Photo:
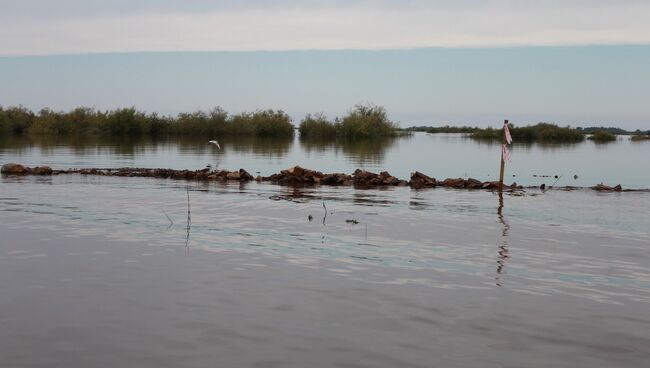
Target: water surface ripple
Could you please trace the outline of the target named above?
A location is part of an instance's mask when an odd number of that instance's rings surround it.
[[[259,183],[235,184],[200,183],[142,178],[72,176],[0,178],[0,278],[5,281],[0,298],[0,365],[28,367],[61,365],[95,367],[126,365],[166,367],[241,366],[389,367],[472,366],[587,367],[644,366],[650,356],[650,221],[646,213],[650,200],[648,193],[532,192],[522,197],[505,196],[501,209],[499,197],[490,192],[396,188],[358,191],[352,188],[292,188]]]

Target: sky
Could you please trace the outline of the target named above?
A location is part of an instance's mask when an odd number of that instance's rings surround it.
[[[288,111],[297,122],[307,112],[323,112],[331,117],[340,116],[356,103],[372,102],[386,107],[391,117],[402,125],[430,125],[451,124],[494,125],[506,118],[522,124],[546,121],[575,125],[615,125],[631,128],[650,128],[650,109],[646,106],[650,96],[650,1],[562,0],[408,0],[254,1],[86,0],[0,0],[0,106],[21,105],[37,110],[43,107],[64,110],[83,105],[104,109],[127,106],[168,114],[220,105],[232,113],[272,107]]]

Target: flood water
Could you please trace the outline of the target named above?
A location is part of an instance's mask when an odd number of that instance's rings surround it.
[[[484,191],[395,188],[363,190],[346,187],[292,188],[260,183],[226,184],[153,179],[69,175],[49,177],[0,177],[0,367],[80,366],[197,367],[645,367],[650,358],[650,193],[597,193],[590,190],[529,192],[522,196],[503,196]],[[385,169],[405,178],[414,168],[438,176],[465,176],[457,170],[462,162],[471,177],[485,178],[482,165],[498,157],[498,147],[470,142],[459,137],[418,134],[411,138],[354,146],[339,144],[312,146],[304,142],[224,141],[220,153],[199,142],[85,142],[1,141],[0,163],[48,164],[56,168],[118,166],[200,168],[211,161],[225,168],[241,167],[268,174],[295,164],[327,171],[351,172],[357,165],[377,171]],[[535,171],[566,175],[581,167],[578,180],[563,183],[621,182],[625,186],[650,187],[647,170],[632,170],[644,161],[629,152],[647,152],[649,146],[621,140],[602,147],[587,142],[572,146],[526,146],[513,149],[512,169],[518,182],[536,185]],[[617,166],[597,161],[590,157],[619,159]],[[537,165],[523,172],[521,160]]]
[[[408,180],[410,173],[417,170],[439,179],[465,177],[473,177],[483,181],[497,180],[501,148],[500,144],[481,142],[470,139],[461,134],[433,134],[417,133],[410,137],[347,141],[301,141],[297,135],[295,139],[261,138],[220,138],[221,151],[206,142],[216,137],[163,140],[139,139],[54,138],[34,137],[26,138],[0,137],[0,163],[15,161],[28,165],[49,165],[55,168],[84,167],[158,167],[180,169],[201,169],[207,165],[232,170],[243,168],[252,173],[259,171],[262,175],[269,175],[295,165],[322,171],[352,173],[357,167],[377,172],[385,170],[396,176]],[[558,176],[557,185],[591,186],[602,182],[613,185],[620,184],[627,188],[650,188],[650,170],[648,170],[650,142],[631,142],[627,136],[620,136],[617,141],[605,144],[588,141],[570,144],[515,143],[511,149],[512,162],[506,165],[506,181],[526,185],[553,184]]]

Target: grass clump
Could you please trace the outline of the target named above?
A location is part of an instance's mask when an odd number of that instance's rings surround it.
[[[599,143],[602,143],[614,141],[617,139],[615,134],[602,130],[598,130],[593,132],[591,136],[588,137],[588,139]]]
[[[545,142],[580,142],[585,139],[584,135],[576,129],[569,127],[560,127],[554,124],[544,123],[540,123],[531,126],[517,127],[509,123],[510,134],[515,142],[532,142],[536,141]],[[483,129],[478,129],[469,136],[474,139],[485,140],[501,140],[503,136],[503,130],[490,127]]]

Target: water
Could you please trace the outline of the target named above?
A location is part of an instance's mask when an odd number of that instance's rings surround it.
[[[0,163],[15,161],[29,165],[49,165],[56,168],[79,167],[159,167],[181,169],[200,169],[209,164],[230,170],[244,168],[252,173],[259,171],[262,175],[268,175],[295,165],[299,165],[325,172],[353,172],[357,167],[378,172],[385,170],[398,177],[408,179],[411,172],[418,170],[439,179],[449,177],[473,177],[483,181],[498,179],[500,145],[477,142],[458,134],[430,134],[418,133],[409,138],[388,139],[346,142],[303,142],[298,139],[219,138],[222,150],[207,144],[207,140],[214,138],[155,141],[150,140],[94,139],[0,138]],[[650,171],[646,170],[650,147],[647,142],[630,142],[628,137],[619,137],[615,143],[600,144],[589,141],[575,144],[515,144],[512,148],[512,162],[506,166],[506,181],[525,185],[554,184],[556,178],[539,178],[540,175],[559,176],[558,185],[590,186],[603,182],[613,185],[620,184],[627,188],[650,188]]]
[[[417,190],[400,187],[366,190],[343,187],[292,188],[260,183],[211,183],[153,179],[69,175],[49,177],[0,177],[0,331],[0,367],[80,366],[197,367],[215,366],[234,367],[469,367],[645,367],[650,356],[650,193],[597,193],[590,190],[529,192],[524,196],[498,196],[490,192],[442,189]],[[471,176],[494,157],[495,147],[467,141],[457,136],[417,136],[353,148],[341,144],[315,146],[297,141],[223,141],[223,153],[199,142],[37,142],[3,141],[0,160],[30,164],[49,164],[55,167],[128,166],[199,168],[206,161],[270,173],[294,164],[330,171],[350,172],[356,166],[408,175],[411,156],[423,171],[454,174],[461,162],[470,167]],[[589,142],[562,147],[531,146],[514,149],[512,171],[516,171],[517,160],[534,162],[542,169],[575,151],[575,162],[592,162],[587,153],[601,152],[635,165],[630,151],[646,151],[648,146],[621,141],[602,147]],[[623,177],[622,184],[649,187],[647,178],[620,165],[606,170],[592,163],[581,170],[578,182],[600,175]]]

